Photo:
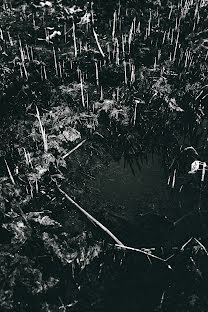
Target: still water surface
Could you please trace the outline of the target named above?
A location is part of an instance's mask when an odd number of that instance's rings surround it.
[[[113,162],[99,172],[95,178],[88,184],[93,194],[88,194],[87,197],[95,196],[98,203],[107,210],[104,220],[105,224],[125,243],[133,247],[155,247],[156,255],[159,249],[160,256],[166,257],[172,254],[172,247],[180,246],[193,235],[201,235],[201,220],[198,215],[197,206],[198,194],[192,192],[189,187],[180,194],[174,189],[167,185],[167,178],[164,172],[164,167],[159,157],[155,156],[152,160],[151,156],[143,165],[141,170],[135,167],[135,175],[133,175],[130,166],[124,166],[124,159],[119,162]],[[101,289],[100,298],[96,299],[93,306],[91,306],[91,311],[101,311],[105,312],[122,311],[134,312],[139,311],[191,311],[199,307],[193,308],[191,304],[193,298],[200,301],[197,291],[200,289],[203,298],[204,285],[199,284],[186,273],[186,259],[182,256],[173,258],[171,265],[180,267],[175,271],[169,270],[161,263],[135,253],[127,253],[121,266],[115,263],[121,260],[119,253],[113,255],[106,256],[101,275]],[[164,255],[160,249],[164,247]],[[100,289],[98,283],[96,290]]]

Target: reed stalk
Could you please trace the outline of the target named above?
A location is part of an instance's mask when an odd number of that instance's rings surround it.
[[[34,61],[34,57],[32,45],[30,48],[31,60]]]
[[[67,41],[67,30],[66,23],[64,23],[64,42],[66,45]]]
[[[80,82],[81,94],[82,104],[83,108],[85,108],[85,104],[84,93],[83,80],[81,70],[80,72]]]
[[[88,111],[89,108],[89,94],[87,90],[86,101],[86,105]]]
[[[151,28],[152,16],[152,12],[150,8],[149,12],[149,16],[148,27],[148,38],[150,36],[151,32]]]
[[[205,62],[207,60],[208,56],[208,49],[205,57]]]
[[[105,55],[102,49],[98,40],[98,38],[97,34],[94,29],[93,27],[93,31],[94,37],[96,41],[96,43],[100,52],[104,59]]]
[[[58,64],[59,74],[60,78],[64,77],[62,75],[62,70],[61,63],[59,61]]]
[[[119,102],[119,98],[120,88],[118,86],[116,89],[116,94],[117,102]]]
[[[13,40],[12,39],[9,31],[7,31],[7,33],[10,45],[13,46]]]
[[[124,69],[124,81],[126,85],[128,83],[127,76],[127,69],[126,62],[124,59],[123,63]]]
[[[122,46],[123,58],[125,55],[125,41],[123,33],[122,35]]]
[[[138,103],[136,100],[135,103],[134,114],[133,123],[134,127],[136,125],[137,113],[137,107]]]
[[[44,152],[47,153],[48,151],[47,134],[46,136],[45,128],[43,126],[39,112],[37,105],[36,107],[36,116],[38,120],[41,134],[44,146]]]
[[[76,35],[76,30],[74,20],[73,23],[73,36],[74,50],[74,54],[75,58],[76,58],[78,54],[77,50]]]
[[[2,28],[0,26],[0,37],[3,42],[4,40],[4,38]]]
[[[172,182],[172,186],[170,187],[174,188],[175,187],[176,177],[176,169],[174,169],[173,177]]]
[[[43,67],[41,63],[40,74],[41,80],[43,80]]]
[[[15,184],[15,182],[12,174],[7,162],[6,159],[4,160],[6,165],[9,176],[11,181],[14,186]]]
[[[153,66],[154,70],[155,71],[157,67],[157,57],[155,57],[154,64],[154,68]]]
[[[20,75],[22,79],[23,77],[23,73],[21,63],[20,65]]]
[[[30,62],[31,61],[31,57],[30,57],[28,45],[26,43],[26,48],[27,58]]]
[[[171,43],[170,41],[171,45],[173,44],[174,34],[174,29],[172,29],[171,34]]]
[[[103,87],[101,85],[100,90],[100,100],[102,103],[103,99]]]
[[[120,18],[121,14],[121,1],[119,0],[118,5],[118,18]]]
[[[111,60],[111,54],[110,45],[111,44],[107,43],[107,47],[108,57],[109,63]]]
[[[53,46],[53,51],[54,63],[56,76],[59,76],[58,71],[57,59],[55,49]]]
[[[129,49],[129,55],[131,51],[131,46],[133,35],[133,28],[134,26],[132,21],[131,27],[129,33],[128,43]]]
[[[175,45],[174,53],[173,58],[173,63],[175,60],[177,51],[179,39],[180,29],[178,29],[178,31]]]
[[[95,69],[96,79],[96,83],[98,87],[99,85],[99,74],[98,65],[96,61],[95,62]]]
[[[91,17],[92,23],[94,26],[94,13],[93,6],[94,4],[92,0],[91,5]]]
[[[26,79],[27,81],[28,79],[28,74],[25,64],[25,59],[24,52],[22,46],[21,40],[19,36],[19,48],[21,57],[22,65]]]
[[[141,31],[141,22],[139,20],[136,31],[138,33],[142,32]]]
[[[119,42],[117,38],[116,39],[116,65],[119,65],[120,64],[119,53]]]
[[[47,79],[46,66],[44,64],[43,67],[44,79],[47,80],[48,78]]]
[[[170,20],[172,14],[173,6],[172,4],[171,6],[168,18]]]
[[[135,76],[135,65],[133,64],[131,64],[131,84],[134,84],[136,79]]]
[[[116,39],[115,38],[116,26],[117,20],[117,16],[116,11],[115,9],[113,16],[113,20],[112,35],[112,40]]]

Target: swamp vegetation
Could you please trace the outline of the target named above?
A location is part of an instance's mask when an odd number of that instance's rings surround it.
[[[128,0],[112,1],[60,0],[42,1],[0,0],[0,9],[0,192],[0,311],[5,312],[36,312],[161,311],[208,311],[207,287],[208,283],[208,215],[207,210],[208,104],[208,0]]]

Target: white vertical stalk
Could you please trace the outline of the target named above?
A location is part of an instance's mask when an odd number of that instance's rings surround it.
[[[178,31],[175,45],[174,53],[173,58],[173,63],[175,61],[177,50],[179,38],[180,28],[178,28]]]
[[[73,35],[74,49],[74,56],[77,57],[77,50],[76,35],[76,30],[74,20],[73,23]]]
[[[100,52],[104,59],[105,55],[99,43],[97,34],[96,33],[93,27],[93,32],[96,42],[97,45]]]
[[[56,76],[58,76],[58,71],[57,60],[55,50],[53,46],[53,52],[54,60],[54,64],[55,68]]]
[[[83,80],[81,70],[79,70],[80,76],[80,83],[81,93],[82,105],[84,109],[85,106],[84,93]]]
[[[117,18],[116,9],[113,16],[113,21],[112,36],[113,41],[115,37],[116,28],[116,24]]]
[[[126,62],[124,59],[123,63],[124,67],[124,81],[126,85],[128,83],[127,78],[127,69]]]
[[[97,86],[99,86],[99,73],[98,66],[97,62],[95,62],[95,66],[96,80]]]

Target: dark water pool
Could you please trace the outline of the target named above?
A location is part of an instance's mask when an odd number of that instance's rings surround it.
[[[102,255],[101,259],[97,260],[82,273],[82,278],[80,296],[82,302],[77,311],[127,311],[131,312],[142,311],[208,311],[208,305],[206,297],[206,289],[208,285],[206,264],[208,258],[203,252],[194,254],[191,245],[184,251],[179,250],[185,242],[192,237],[202,238],[205,233],[202,224],[206,225],[204,221],[207,217],[203,209],[201,216],[197,208],[198,192],[187,187],[181,194],[167,185],[167,178],[164,172],[164,167],[159,157],[155,156],[153,160],[151,156],[143,165],[141,170],[135,167],[135,175],[133,175],[130,166],[124,166],[124,160],[110,163],[107,167],[101,169],[95,178],[90,181],[88,186],[90,191],[86,196],[86,201],[92,205],[100,205],[100,213],[96,216],[126,244],[132,247],[150,247],[155,248],[153,253],[164,258],[174,255],[169,262],[173,270],[168,269],[164,263],[133,252],[110,251]],[[96,204],[92,201],[96,197]],[[203,268],[204,272],[199,271]]]
[[[164,170],[161,162],[157,156],[153,158],[149,157],[148,161],[144,163],[141,170],[139,170],[135,163],[134,170],[135,174],[134,176],[129,165],[124,163],[124,158],[118,162],[113,162],[107,167],[101,170],[95,178],[92,184],[98,192],[99,199],[102,201],[107,201],[115,205],[121,205],[125,207],[123,213],[129,217],[135,217],[135,214],[153,212],[161,214],[164,213],[169,213],[171,216],[173,210],[171,198],[171,193],[167,186],[167,180],[164,174]]]
[[[180,185],[184,184],[182,175],[176,175],[176,182],[179,186],[174,188],[171,187],[171,182],[168,186],[168,178],[165,173],[164,165],[159,156],[153,156],[155,157],[149,156],[146,162],[143,163],[141,169],[134,165],[134,175],[128,163],[126,166],[123,158],[118,162],[112,161],[108,166],[101,169],[95,177],[95,179],[89,182],[89,187],[90,191],[88,195],[92,197],[96,196],[96,202],[101,205],[109,205],[109,212],[123,216],[126,220],[133,221],[139,216],[149,213],[150,214],[166,217],[173,223],[185,215],[197,209],[199,197],[199,193],[197,189],[193,188],[189,185],[185,185],[180,193],[179,191]]]

